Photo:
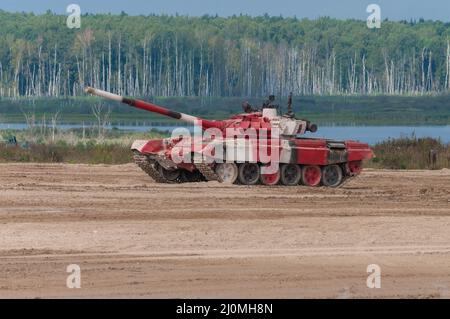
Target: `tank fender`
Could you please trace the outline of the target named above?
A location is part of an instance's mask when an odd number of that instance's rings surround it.
[[[150,153],[154,154],[162,152],[165,150],[165,145],[166,141],[163,139],[156,139],[154,140],[138,140],[134,141],[131,147],[132,150],[135,150],[141,153],[146,154]]]

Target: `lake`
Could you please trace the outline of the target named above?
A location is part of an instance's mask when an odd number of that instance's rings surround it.
[[[326,126],[320,127],[316,133],[307,133],[305,137],[325,138],[341,140],[350,139],[357,140],[368,143],[372,145],[387,139],[409,136],[413,134],[418,137],[429,137],[438,138],[445,143],[450,143],[450,125],[448,126],[362,126]],[[110,129],[115,128],[126,131],[135,131],[144,132],[153,129],[164,131],[170,131],[180,126],[143,126],[121,125],[107,127]],[[22,130],[27,127],[25,123],[0,123],[0,129],[7,129]],[[83,127],[79,124],[61,124],[57,127],[64,130]],[[193,127],[187,127],[192,131]]]
[[[352,139],[358,140],[372,145],[390,138],[409,137],[413,134],[417,137],[430,137],[438,139],[445,143],[450,143],[450,126],[418,126],[414,127],[408,126],[344,126],[320,127],[320,125],[318,130],[315,134],[309,133],[305,135],[309,137],[321,137],[341,140]]]

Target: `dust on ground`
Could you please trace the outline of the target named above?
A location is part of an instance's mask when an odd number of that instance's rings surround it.
[[[273,187],[224,185],[216,182],[180,184],[155,184],[134,165],[1,164],[0,172],[0,297],[52,298],[57,297],[151,297],[186,298],[197,297],[288,298],[321,297],[330,298],[389,297],[450,298],[450,170],[410,171],[365,170],[362,175],[339,189],[277,186]],[[381,268],[382,288],[369,290],[366,285],[368,264],[378,264]],[[66,266],[77,263],[81,268],[81,289],[68,289]]]

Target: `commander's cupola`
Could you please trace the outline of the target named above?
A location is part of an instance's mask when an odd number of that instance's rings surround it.
[[[250,127],[257,128],[278,128],[281,136],[292,137],[305,134],[306,131],[315,132],[317,129],[317,125],[313,124],[306,120],[296,119],[292,106],[292,93],[289,94],[287,113],[281,116],[278,113],[279,105],[275,104],[275,96],[270,94],[269,99],[265,101],[260,109],[252,107],[248,102],[244,102],[242,106],[245,113],[244,120],[239,121],[237,125],[244,128]]]

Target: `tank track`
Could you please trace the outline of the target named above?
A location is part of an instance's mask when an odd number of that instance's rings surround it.
[[[174,183],[187,183],[192,182],[185,179],[181,176],[175,181],[170,181],[165,178],[155,166],[155,164],[151,162],[147,156],[139,153],[135,153],[133,157],[136,165],[138,166],[157,183],[167,183],[165,184]],[[201,163],[196,165],[201,175],[200,182],[203,178],[205,181],[212,180],[219,180],[219,178],[211,168],[206,164]]]
[[[137,165],[146,173],[156,182],[159,183],[169,183],[169,181],[164,178],[154,166],[154,164],[150,162],[147,156],[140,154],[134,154],[133,158],[136,165]]]
[[[133,155],[135,164],[137,165],[148,175],[157,183],[186,183],[190,182],[180,177],[177,181],[172,182],[164,178],[159,171],[155,168],[155,164],[151,162],[147,156],[139,153]],[[217,181],[221,182],[220,178],[215,172],[211,166],[204,162],[202,163],[195,163],[196,167],[205,181]],[[360,175],[355,175],[349,176],[347,175],[340,185],[335,188],[340,188],[344,186],[349,182],[354,179]]]
[[[204,177],[207,181],[219,181],[220,183],[221,179],[220,178],[211,167],[211,166],[206,163],[202,162],[204,163],[196,163],[195,165],[196,167]]]

